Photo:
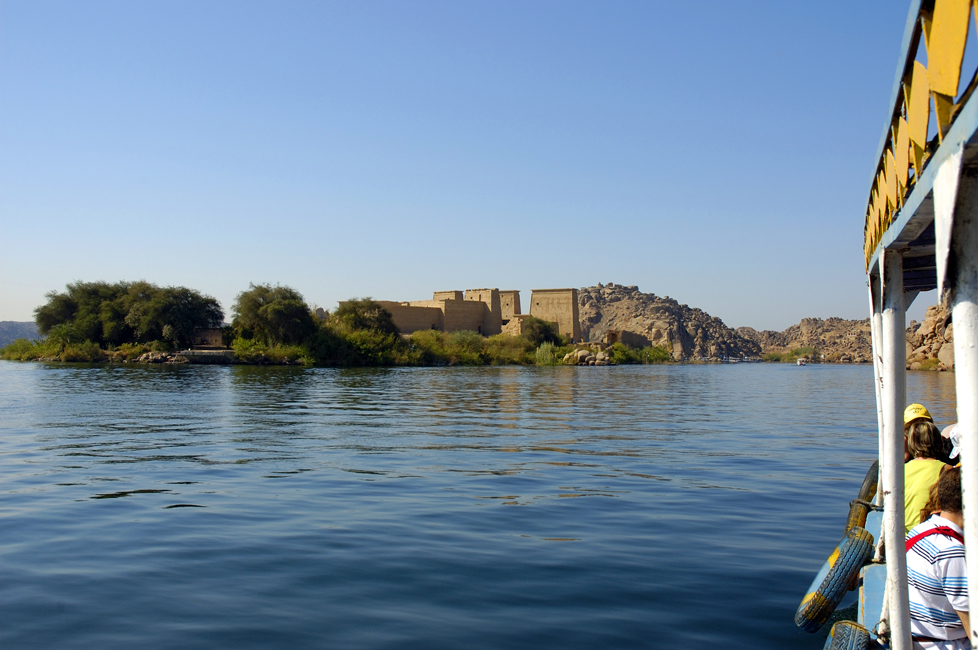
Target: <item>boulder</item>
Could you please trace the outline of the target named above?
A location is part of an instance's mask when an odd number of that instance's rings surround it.
[[[954,351],[952,343],[944,343],[937,355],[937,357],[943,365],[950,369],[954,369]]]
[[[925,319],[924,323],[922,323],[919,329],[915,333],[915,335],[926,339],[934,333],[936,324],[934,320]],[[930,308],[927,313],[930,314]]]

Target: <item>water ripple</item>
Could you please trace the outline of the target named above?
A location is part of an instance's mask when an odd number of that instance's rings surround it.
[[[0,515],[4,522],[0,554],[0,648],[461,647],[476,648],[729,646],[818,648],[822,639],[799,632],[791,620],[801,594],[841,534],[847,507],[878,447],[870,368],[766,365],[588,368],[302,369],[298,368],[73,366],[0,362]],[[910,373],[909,398],[927,404],[942,425],[954,418],[953,378],[943,373]]]

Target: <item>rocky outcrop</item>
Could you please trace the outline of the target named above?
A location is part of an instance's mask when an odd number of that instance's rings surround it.
[[[147,352],[135,359],[134,363],[147,363],[152,364],[165,363],[169,364],[184,363],[188,363],[187,358],[175,352]]]
[[[568,365],[577,365],[606,366],[615,365],[610,356],[605,350],[587,348],[579,348],[569,353],[564,356],[562,362]]]
[[[638,286],[623,286],[612,283],[599,285],[582,288],[579,293],[579,303],[582,335],[585,341],[606,341],[609,333],[633,347],[658,346],[666,348],[675,360],[704,358],[755,357],[760,355],[761,347],[758,343],[739,334],[718,319],[699,309],[680,304],[673,299],[639,291]]]
[[[907,329],[907,368],[913,370],[923,369],[940,370],[952,370],[954,366],[953,331],[950,312],[943,305],[935,305],[927,309],[923,323],[912,321]]]
[[[824,360],[830,362],[867,363],[872,362],[870,319],[856,320],[848,320],[834,317],[829,319],[807,318],[781,332],[767,330],[757,331],[748,327],[737,328],[737,333],[758,343],[761,347],[763,354],[776,353],[787,353],[800,348],[810,347],[815,349],[819,355],[825,355]]]

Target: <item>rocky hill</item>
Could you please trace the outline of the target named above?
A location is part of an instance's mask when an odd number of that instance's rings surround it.
[[[0,347],[3,347],[20,338],[24,338],[33,340],[42,338],[41,337],[34,322],[0,321]]]
[[[634,347],[657,345],[667,348],[676,360],[701,358],[752,357],[760,355],[761,347],[757,342],[739,334],[718,319],[699,309],[680,304],[673,299],[639,291],[638,287],[599,283],[597,286],[581,288],[579,296],[580,317],[583,338],[588,341],[606,341],[609,333],[622,342]]]
[[[737,328],[737,333],[756,342],[761,346],[763,354],[776,353],[786,353],[799,348],[810,347],[825,355],[825,361],[861,363],[872,362],[870,324],[869,319],[857,320],[847,320],[839,318],[805,318],[798,324],[792,326],[781,332],[767,330],[757,331],[748,327]]]
[[[923,323],[912,321],[907,329],[907,357],[908,369],[950,370],[954,368],[953,331],[950,312],[941,304],[928,308]]]

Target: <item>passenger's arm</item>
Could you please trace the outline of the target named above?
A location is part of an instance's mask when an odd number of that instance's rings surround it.
[[[965,611],[959,611],[955,610],[957,614],[962,622],[963,626],[968,638],[970,638],[971,634],[971,630],[969,616],[969,612]]]

